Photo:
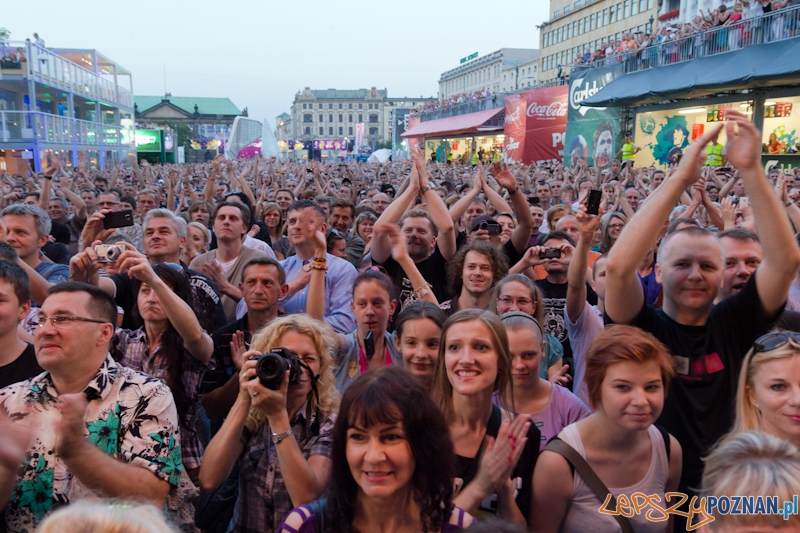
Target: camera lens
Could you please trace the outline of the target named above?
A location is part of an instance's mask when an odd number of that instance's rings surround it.
[[[118,249],[115,247],[109,247],[107,250],[107,258],[110,260],[115,260],[117,257],[119,253]]]
[[[263,385],[268,388],[274,390],[278,389],[285,373],[289,366],[288,362],[282,356],[271,353],[259,356],[256,366],[256,374]]]
[[[489,226],[488,223],[489,222],[483,221],[479,223],[478,229],[481,230],[487,230],[488,226]]]

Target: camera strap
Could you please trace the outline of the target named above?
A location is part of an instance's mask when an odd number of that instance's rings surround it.
[[[320,374],[315,375],[311,368],[301,360],[298,359],[298,363],[301,368],[307,371],[311,381],[312,393],[313,391],[316,406],[315,413],[315,417],[314,421],[311,425],[309,431],[312,436],[319,436],[320,420],[321,416],[319,394],[317,384],[320,377]]]

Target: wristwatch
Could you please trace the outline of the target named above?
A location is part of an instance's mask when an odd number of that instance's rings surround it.
[[[271,433],[271,439],[273,443],[273,444],[277,445],[278,444],[285,439],[290,436],[293,435],[293,431],[291,428],[287,431],[279,434],[273,433]]]

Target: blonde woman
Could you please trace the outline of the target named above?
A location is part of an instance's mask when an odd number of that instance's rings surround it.
[[[196,256],[205,253],[208,249],[210,238],[209,229],[199,222],[190,222],[187,226],[186,244],[181,253],[181,260],[188,265]]]
[[[62,508],[49,515],[40,525],[36,533],[82,533],[90,531],[96,533],[177,533],[180,529],[171,527],[168,523],[163,511],[152,505],[143,504],[139,502],[120,501],[97,498],[80,500]]]
[[[200,474],[201,487],[208,490],[216,489],[227,479],[237,460],[241,458],[238,495],[230,528],[235,531],[277,532],[282,520],[294,507],[316,500],[322,493],[330,476],[332,431],[339,400],[334,381],[333,357],[338,343],[333,330],[326,324],[304,315],[295,314],[276,319],[253,337],[240,372],[240,393],[222,427],[209,444]],[[276,347],[282,347],[298,356],[301,369],[295,383],[290,383],[290,371],[286,372],[277,390],[272,390],[261,383],[256,373],[258,355],[269,352]]]
[[[736,496],[743,497],[739,504],[744,505],[746,501],[756,502],[759,496],[775,497],[781,510],[784,502],[791,502],[800,492],[800,453],[797,448],[783,439],[759,431],[746,431],[733,434],[723,440],[705,460],[705,468],[702,480],[702,495],[707,497]],[[713,520],[702,529],[708,533],[727,532],[797,531],[800,527],[800,515],[763,514],[727,512],[723,514],[716,510],[711,513]]]
[[[800,354],[800,333],[777,331],[760,337],[745,358],[739,378],[736,405],[736,418],[733,432],[761,431],[785,440],[800,448],[800,357],[794,358]]]

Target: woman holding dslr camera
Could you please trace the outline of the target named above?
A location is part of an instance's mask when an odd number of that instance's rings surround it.
[[[240,393],[223,426],[208,445],[200,473],[200,483],[205,490],[214,490],[226,480],[238,459],[242,459],[238,494],[231,526],[236,531],[243,533],[259,533],[277,531],[286,514],[295,507],[319,498],[331,473],[331,436],[339,400],[333,377],[333,354],[337,344],[334,332],[325,324],[304,315],[296,314],[277,318],[253,337],[240,374]],[[273,363],[278,358],[286,360],[288,368],[279,382],[264,373],[268,365],[259,363],[267,352]],[[281,354],[277,347],[285,348]]]

